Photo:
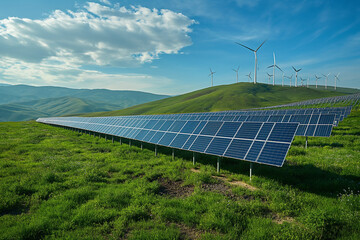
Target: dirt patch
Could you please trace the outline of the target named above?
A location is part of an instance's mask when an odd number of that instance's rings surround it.
[[[227,182],[231,185],[238,186],[245,188],[249,190],[254,191],[258,190],[258,188],[252,186],[244,182],[240,181],[228,181],[228,179],[224,176],[213,176],[214,178]]]
[[[271,216],[272,221],[275,223],[280,224],[284,224],[282,223],[286,222],[290,223],[295,221],[295,219],[291,217],[287,216],[284,217],[279,215],[276,213],[272,213]]]
[[[240,181],[230,181],[223,175],[219,175],[221,176],[212,176],[213,178],[229,183],[230,185],[239,186],[245,188],[249,190],[254,191],[258,190],[258,188],[252,186],[244,182]],[[200,173],[200,170],[191,168],[193,169],[191,169],[189,170],[195,173]]]
[[[180,239],[192,240],[201,239],[201,236],[206,233],[210,233],[218,235],[220,234],[215,231],[211,230],[207,230],[207,231],[194,228],[195,227],[190,227],[184,224],[180,223],[175,223],[175,224],[180,230]],[[220,236],[222,236],[221,233]]]
[[[174,181],[167,179],[160,178],[158,181],[160,184],[158,194],[161,195],[173,197],[177,197],[178,198],[190,196],[193,192],[194,190],[194,186],[190,185],[182,186],[183,182],[181,181]]]
[[[230,187],[226,185],[222,182],[218,183],[212,184],[202,184],[201,187],[204,191],[210,191],[219,193],[233,200],[239,200],[241,199],[250,200],[248,201],[256,199],[254,197],[254,196],[243,194],[245,195],[237,195],[233,193]]]

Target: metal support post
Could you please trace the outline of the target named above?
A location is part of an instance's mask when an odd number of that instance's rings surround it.
[[[174,160],[174,149],[172,149],[172,160]]]
[[[114,143],[114,137],[112,135],[112,143]]]
[[[157,145],[155,145],[155,156],[157,156]]]
[[[218,156],[217,161],[217,173],[221,172],[220,171],[220,159]]]
[[[107,141],[107,135],[105,133],[105,141]]]
[[[143,150],[143,142],[141,142],[141,150]]]
[[[129,145],[131,148],[131,140],[129,140]]]
[[[195,153],[193,151],[193,165],[195,165],[196,161],[195,157]]]
[[[308,145],[308,136],[306,136],[305,149],[307,149]]]
[[[122,139],[120,137],[119,140],[120,145],[122,145]]]
[[[250,163],[250,182],[252,178],[252,175],[253,163]]]

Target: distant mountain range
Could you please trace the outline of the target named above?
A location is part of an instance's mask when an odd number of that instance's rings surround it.
[[[160,95],[137,91],[126,91],[99,89],[89,90],[91,89],[76,89],[46,86],[47,87],[37,87],[25,85],[10,85],[0,84],[0,121],[21,121],[33,119],[40,117],[69,115],[72,114],[86,113],[117,110],[130,107],[136,105],[166,98],[170,96],[164,95]]]

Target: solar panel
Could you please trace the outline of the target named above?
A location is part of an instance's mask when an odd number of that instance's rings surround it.
[[[296,131],[298,123],[276,123],[242,122],[221,121],[167,120],[168,116],[162,116],[162,119],[141,118],[141,120],[129,117],[117,119],[95,118],[86,118],[76,117],[39,119],[40,122],[50,123],[57,125],[74,127],[89,130],[95,130],[100,133],[123,137],[160,145],[223,157],[227,157],[261,163],[261,154],[263,150],[263,146],[272,141],[275,145],[285,142],[290,145]],[[286,156],[281,155],[274,157],[276,161],[264,160],[262,163],[281,167]],[[327,130],[319,128],[318,132],[323,134]],[[211,116],[208,113],[207,117]],[[142,125],[142,128],[137,127]],[[280,131],[286,131],[285,133]]]

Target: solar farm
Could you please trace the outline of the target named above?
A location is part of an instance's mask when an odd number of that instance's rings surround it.
[[[143,142],[153,144],[157,154],[157,146],[172,148],[174,153],[174,149],[178,149],[193,152],[193,159],[195,163],[195,153],[218,156],[217,165],[217,171],[220,171],[220,158],[229,158],[247,161],[253,163],[264,164],[278,167],[282,167],[284,163],[292,142],[295,136],[306,136],[306,146],[309,137],[330,137],[333,127],[337,125],[351,113],[352,105],[357,105],[360,97],[360,93],[352,95],[320,99],[275,107],[303,106],[321,104],[342,104],[347,106],[341,107],[325,107],[292,109],[229,111],[179,114],[126,116],[112,117],[69,117],[39,118],[37,122],[68,128],[95,136],[103,136],[107,139],[119,138],[119,142],[123,138],[140,142],[141,146]],[[252,163],[250,169],[250,179],[252,171]]]

